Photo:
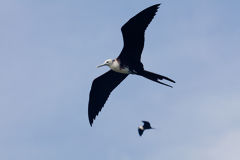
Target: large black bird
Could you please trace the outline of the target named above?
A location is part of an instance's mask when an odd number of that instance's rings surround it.
[[[130,19],[127,23],[123,25],[121,29],[123,37],[124,42],[124,46],[119,56],[115,59],[110,59],[106,60],[103,64],[97,67],[105,66],[109,66],[111,70],[100,76],[93,81],[89,96],[88,113],[90,125],[92,126],[93,121],[101,110],[104,105],[110,94],[129,74],[133,74],[141,76],[161,84],[171,87],[173,87],[160,81],[164,79],[169,81],[175,83],[175,81],[167,77],[154,73],[144,70],[143,64],[141,62],[141,56],[144,45],[144,34],[147,27],[152,20],[156,13],[160,5],[161,4],[157,4],[145,9]]]
[[[143,126],[139,126],[138,128],[138,132],[141,137],[142,135],[144,131],[144,130],[149,129],[155,129],[153,128],[152,128],[149,122],[147,121],[141,121],[145,124]]]

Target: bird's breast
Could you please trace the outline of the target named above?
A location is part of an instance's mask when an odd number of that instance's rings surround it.
[[[141,130],[144,130],[143,126],[141,126],[137,127]]]
[[[130,72],[128,67],[121,67],[120,63],[116,60],[115,59],[110,67],[113,71],[125,74],[129,74]]]

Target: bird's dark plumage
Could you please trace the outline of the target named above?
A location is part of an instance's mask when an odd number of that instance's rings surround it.
[[[145,124],[142,126],[138,127],[138,132],[141,137],[143,133],[146,129],[155,129],[153,128],[152,128],[149,122],[147,121],[141,121]]]
[[[112,67],[108,62],[108,66],[112,69],[94,80],[90,91],[88,109],[88,113],[90,125],[92,126],[93,121],[101,110],[102,109],[110,94],[127,76],[129,74],[136,74],[142,76],[151,80],[170,87],[172,86],[166,84],[159,81],[164,79],[176,83],[171,79],[161,75],[144,70],[143,64],[141,62],[141,56],[144,46],[144,37],[145,31],[148,26],[152,20],[156,13],[160,4],[156,4],[143,10],[132,18],[125,24],[123,25],[121,29],[123,37],[124,45],[122,50],[116,61],[109,61],[113,65],[113,62],[117,62],[118,66],[117,69],[116,64]],[[126,74],[122,74],[122,69],[127,69]],[[99,66],[106,65],[105,63]]]
[[[125,24],[123,25],[121,29],[123,37],[124,42],[124,46],[118,58],[123,66],[125,65],[129,67],[130,70],[135,70],[137,74],[146,78],[167,86],[171,87],[173,87],[169,85],[159,81],[164,79],[172,82],[174,83],[176,82],[167,77],[154,73],[144,70],[143,64],[141,62],[141,56],[144,46],[144,37],[145,31],[148,26],[154,17],[160,5],[161,4],[157,4],[143,10],[132,18]]]
[[[132,18],[125,24],[123,25],[121,29],[123,37],[124,42],[124,46],[118,58],[119,60],[120,58],[121,63],[129,65],[137,63],[140,63],[142,51],[144,46],[144,34],[146,29],[152,20],[155,15],[160,4],[156,4],[143,10]]]
[[[111,70],[100,76],[93,81],[92,86],[90,91],[88,109],[88,114],[90,125],[92,125],[93,121],[98,114],[100,112],[108,98],[111,92],[128,76],[128,74],[124,74],[118,73],[114,71]]]
[[[144,131],[143,129],[138,128],[138,132],[141,137]]]
[[[137,74],[151,80],[161,84],[172,88],[172,86],[164,83],[162,82],[159,81],[161,80],[167,80],[172,82],[175,83],[175,81],[167,77],[154,73],[153,73],[149,71],[143,70],[137,73]]]
[[[146,129],[150,129],[151,127],[150,123],[147,121],[141,121],[144,123],[143,128]]]

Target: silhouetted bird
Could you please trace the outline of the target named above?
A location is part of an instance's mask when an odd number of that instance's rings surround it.
[[[149,122],[147,121],[141,121],[145,124],[143,126],[139,126],[138,128],[138,132],[141,137],[142,135],[144,131],[144,130],[149,129],[155,129],[153,128],[152,128]]]
[[[110,94],[129,74],[133,74],[142,76],[146,78],[161,84],[171,87],[173,87],[160,81],[164,79],[169,81],[175,83],[175,81],[167,77],[154,73],[144,70],[143,64],[141,62],[141,56],[144,45],[144,34],[147,27],[155,15],[160,4],[156,4],[142,11],[132,18],[125,24],[121,28],[122,33],[124,42],[124,46],[119,56],[115,59],[110,59],[106,60],[103,64],[97,67],[105,66],[109,66],[111,70],[100,76],[93,81],[89,96],[88,113],[90,125],[92,126],[93,121],[101,110],[104,105]]]

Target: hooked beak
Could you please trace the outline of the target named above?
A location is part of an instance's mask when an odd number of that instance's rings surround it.
[[[97,67],[97,68],[107,65],[105,64],[105,63],[98,66]]]

